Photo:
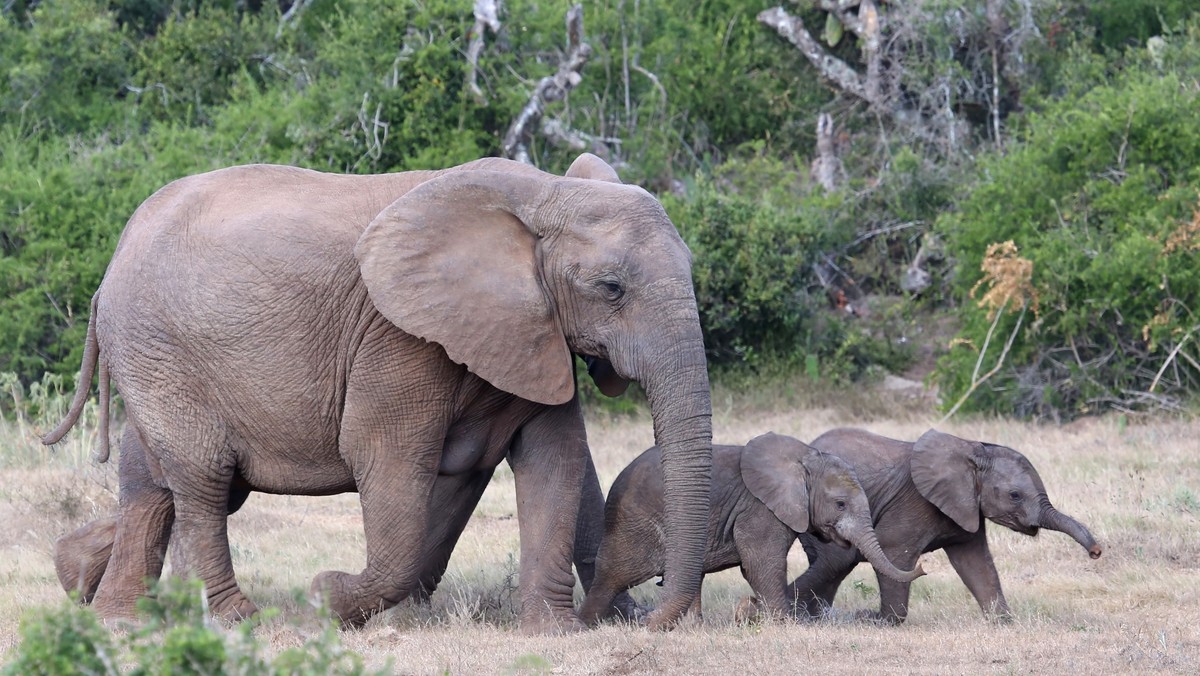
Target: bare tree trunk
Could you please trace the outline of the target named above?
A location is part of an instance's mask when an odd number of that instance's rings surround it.
[[[844,175],[844,169],[840,159],[836,154],[833,135],[834,131],[833,121],[830,115],[825,112],[818,116],[817,131],[817,157],[813,160],[811,168],[812,178],[827,192],[835,191],[839,186]]]
[[[857,72],[850,65],[828,53],[809,32],[800,17],[788,14],[781,6],[760,12],[757,17],[758,21],[772,28],[798,48],[801,52],[818,71],[823,78],[831,82],[840,89],[861,99],[870,102],[866,88]]]
[[[493,33],[499,32],[501,25],[499,19],[499,15],[502,9],[502,0],[476,0],[474,7],[475,22],[466,54],[469,66],[468,72],[466,76],[466,85],[479,102],[487,99],[477,83],[478,60],[483,49],[485,32],[489,27]]]
[[[583,41],[583,6],[577,3],[566,14],[568,49],[555,74],[541,79],[526,105],[518,115],[506,133],[502,145],[502,152],[505,157],[530,164],[529,146],[532,141],[534,131],[538,126],[544,114],[546,104],[564,98],[582,79],[580,72],[593,52],[591,46]]]
[[[879,105],[883,102],[882,81],[882,61],[880,17],[874,0],[864,0],[859,7],[858,17],[862,30],[864,58],[867,64],[867,71],[865,87],[866,100],[873,105]]]

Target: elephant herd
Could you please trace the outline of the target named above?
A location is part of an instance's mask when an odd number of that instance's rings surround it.
[[[931,431],[911,443],[849,429],[830,431],[810,443],[768,433],[740,446],[713,446],[707,363],[692,282],[690,253],[658,201],[593,155],[583,154],[561,178],[516,162],[487,158],[444,170],[354,177],[265,164],[234,167],[176,180],[147,199],[130,218],[92,302],[79,385],[66,419],[43,440],[55,444],[76,424],[97,375],[101,408],[100,461],[108,458],[108,401],[113,384],[123,397],[127,419],[119,448],[119,511],[59,539],[54,556],[59,580],[107,618],[130,617],[171,550],[174,572],[202,579],[212,612],[233,621],[257,612],[233,575],[226,521],[253,492],[312,495],[359,492],[366,538],[366,563],[361,572],[324,571],[310,588],[349,627],[407,598],[433,594],[463,529],[500,461],[508,461],[515,479],[520,547],[520,626],[530,632],[570,631],[614,614],[637,617],[651,628],[669,628],[698,603],[704,574],[739,565],[763,610],[779,615],[818,616],[831,606],[840,583],[859,561],[869,561],[880,577],[880,620],[903,622],[920,554],[941,548],[986,613],[1009,613],[984,535],[985,518],[1031,536],[1042,527],[1067,533],[1097,558],[1102,551],[1084,525],[1055,510],[1030,462],[1014,450]],[[576,387],[576,356],[603,393],[616,397],[634,380],[645,388],[657,443],[620,474],[605,501],[591,457]],[[665,587],[657,607],[645,612],[624,592],[659,574]],[[810,561],[807,572],[788,584],[785,557],[797,537]],[[578,614],[572,601],[577,574],[588,594]]]

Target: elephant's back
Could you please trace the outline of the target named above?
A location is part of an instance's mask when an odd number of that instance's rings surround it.
[[[906,459],[911,452],[912,443],[894,439],[856,428],[838,428],[824,433],[812,441],[810,445],[819,450],[841,458],[855,468],[879,465],[891,466],[901,459]]]
[[[171,270],[169,266],[212,250],[280,257],[351,251],[355,241],[376,214],[388,204],[425,179],[421,174],[398,174],[365,176],[332,174],[289,166],[267,165],[246,165],[226,168],[179,179],[161,188],[138,208],[128,222],[110,264],[110,271],[124,267]]]
[[[101,353],[130,409],[137,411],[144,428],[164,428],[182,411],[195,413],[239,406],[238,421],[224,418],[206,423],[225,434],[238,434],[244,420],[256,420],[265,429],[275,416],[288,419],[275,429],[296,429],[309,436],[325,438],[336,434],[336,417],[354,335],[373,313],[352,252],[358,235],[378,210],[406,188],[404,175],[367,177],[333,175],[290,167],[252,165],[225,169],[181,179],[162,188],[137,210],[126,227],[97,295],[96,324]],[[302,445],[304,441],[288,438],[279,445]]]

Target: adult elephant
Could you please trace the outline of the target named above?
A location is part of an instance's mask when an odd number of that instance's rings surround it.
[[[575,387],[572,353],[586,356],[601,390],[612,395],[636,379],[647,392],[667,479],[669,553],[665,599],[651,626],[670,627],[687,608],[700,585],[711,465],[711,411],[705,358],[690,272],[690,254],[659,203],[640,187],[623,185],[605,162],[585,153],[562,178],[508,160],[484,159],[443,171],[353,176],[266,165],[235,167],[178,180],[149,197],[128,223],[93,302],[81,380],[67,420],[43,440],[54,444],[75,423],[97,366],[104,405],[110,376],[125,399],[128,422],[121,444],[119,512],[110,556],[93,601],[102,616],[130,615],[149,578],[158,578],[169,537],[181,569],[204,580],[213,612],[232,619],[256,612],[234,579],[225,519],[251,491],[311,495],[360,492],[368,558],[360,574],[323,571],[311,585],[345,624],[357,625],[418,589],[429,555],[462,526],[438,521],[443,509],[461,517],[479,499],[481,478],[506,458],[515,473],[520,539],[521,627],[534,632],[576,627],[571,568],[579,502],[599,497]],[[104,529],[84,526],[84,539]]]

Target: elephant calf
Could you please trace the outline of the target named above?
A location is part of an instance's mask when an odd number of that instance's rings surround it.
[[[985,535],[984,518],[1021,533],[1035,536],[1041,528],[1063,532],[1074,538],[1095,560],[1103,551],[1085,526],[1054,508],[1036,470],[1024,456],[1011,448],[962,439],[931,429],[914,443],[895,440],[857,429],[835,429],[813,440],[812,446],[845,460],[854,470],[867,495],[878,540],[888,558],[900,567],[915,562],[921,554],[941,549],[986,614],[1010,615]],[[832,547],[809,536],[800,537],[811,567],[790,586],[797,603],[815,617],[832,604],[840,583],[864,557],[858,550]],[[886,567],[879,579],[881,607],[875,618],[898,625],[907,616],[910,582],[895,578]]]
[[[924,573],[919,566],[909,571],[897,569],[884,556],[873,532],[866,494],[846,463],[790,437],[769,433],[753,439],[745,446],[714,446],[711,500],[703,573],[713,573],[740,564],[743,575],[771,612],[789,615],[794,607],[787,586],[787,554],[798,533],[812,533],[815,538],[847,548],[853,545],[866,552],[878,569],[906,584]],[[665,560],[664,486],[659,448],[653,446],[625,468],[614,482],[606,503],[604,533],[596,559],[594,580],[580,613],[582,620],[592,624],[610,614],[614,596],[663,572]],[[692,610],[699,611],[698,592]]]

